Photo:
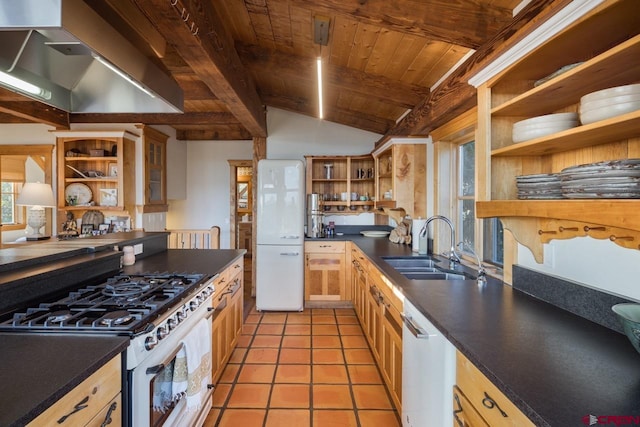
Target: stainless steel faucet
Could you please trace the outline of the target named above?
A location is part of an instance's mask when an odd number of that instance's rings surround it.
[[[473,248],[463,242],[459,242],[457,245],[460,249],[464,251],[465,249],[473,255],[476,259],[478,266],[477,276],[477,280],[478,284],[482,284],[486,283],[486,271],[484,266],[482,262],[477,254]]]
[[[449,251],[448,258],[452,269],[455,263],[460,263],[460,260],[455,250],[455,235],[454,226],[451,220],[444,216],[438,215],[434,215],[426,220],[426,221],[420,232],[419,236],[422,238],[429,238],[429,231],[428,227],[431,222],[435,220],[441,220],[445,222],[450,228],[451,232],[451,238],[450,242],[451,246]]]

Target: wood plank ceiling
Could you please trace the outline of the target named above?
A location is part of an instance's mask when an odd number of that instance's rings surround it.
[[[494,38],[515,22],[524,23],[551,1],[535,0],[527,7],[530,15],[513,20],[512,11],[522,0],[223,0],[92,0],[89,4],[139,48],[170,73],[185,92],[184,114],[68,114],[0,89],[0,122],[11,123],[34,121],[65,127],[70,123],[133,122],[170,125],[177,129],[179,139],[198,140],[247,139],[267,136],[265,105],[317,117],[316,58],[321,57],[324,65],[324,108],[325,120],[389,136],[424,135],[436,122],[426,109],[433,109],[431,90],[472,49],[481,51],[495,42]],[[316,18],[329,19],[329,38],[326,47],[314,42],[314,22]],[[474,91],[468,86],[462,101],[455,97],[441,100],[452,104],[439,108],[445,112],[467,107],[452,105],[457,102],[468,103]],[[398,123],[409,109],[413,113]]]

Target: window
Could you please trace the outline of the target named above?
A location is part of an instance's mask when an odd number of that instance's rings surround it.
[[[16,206],[15,202],[22,186],[22,183],[10,182],[6,182],[2,181],[0,189],[0,193],[1,211],[2,215],[1,222],[3,226],[8,225],[17,225],[23,223],[23,217],[22,212],[24,211]]]
[[[475,248],[475,226],[476,222],[475,213],[475,142],[471,141],[460,145],[458,149],[458,179],[457,202],[457,218],[458,240],[464,242],[466,248]],[[498,265],[503,265],[503,230],[501,222],[496,218],[483,220],[483,245],[482,249],[483,261]]]
[[[475,143],[472,141],[460,145],[458,149],[458,172],[457,209],[457,218],[458,240],[464,242],[465,246],[471,248],[475,248]]]

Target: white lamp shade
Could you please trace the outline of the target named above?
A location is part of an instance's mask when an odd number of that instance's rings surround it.
[[[26,183],[23,187],[16,201],[16,205],[51,207],[55,207],[55,201],[51,185],[44,183]]]

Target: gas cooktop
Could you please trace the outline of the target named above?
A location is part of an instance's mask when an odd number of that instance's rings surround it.
[[[44,303],[20,313],[14,313],[12,317],[0,322],[0,331],[56,331],[73,333],[80,332],[133,335],[143,331],[158,316],[177,304],[203,282],[204,274],[181,274],[163,273],[161,274],[117,275],[98,285],[85,287],[69,293],[66,297],[52,303]]]

